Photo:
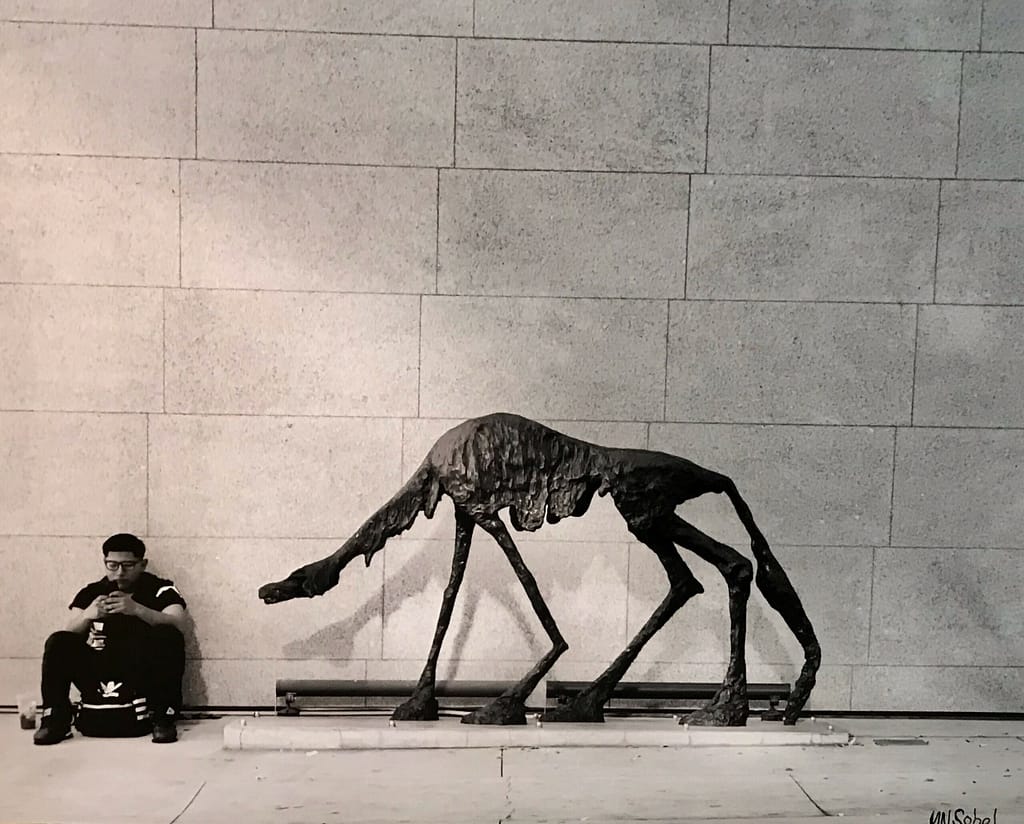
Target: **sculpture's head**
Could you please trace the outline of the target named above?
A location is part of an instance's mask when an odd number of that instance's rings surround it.
[[[305,587],[307,577],[302,570],[296,570],[283,580],[263,585],[258,592],[258,597],[267,604],[273,604],[297,598],[305,598],[312,597]]]

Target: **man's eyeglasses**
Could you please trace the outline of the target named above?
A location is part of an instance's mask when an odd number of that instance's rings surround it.
[[[139,561],[119,561],[106,560],[104,563],[107,570],[115,572],[120,568],[127,572],[131,571],[138,565]]]

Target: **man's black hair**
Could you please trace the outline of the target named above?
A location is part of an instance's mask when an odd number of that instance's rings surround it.
[[[111,552],[129,552],[141,559],[145,554],[146,548],[144,542],[136,536],[130,533],[119,533],[111,536],[105,540],[102,546],[103,554],[105,557]]]

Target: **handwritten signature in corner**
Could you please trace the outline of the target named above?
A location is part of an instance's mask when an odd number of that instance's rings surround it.
[[[980,814],[976,808],[967,809],[963,808],[942,810],[933,810],[929,817],[929,824],[997,824],[997,809],[993,808],[991,815]]]

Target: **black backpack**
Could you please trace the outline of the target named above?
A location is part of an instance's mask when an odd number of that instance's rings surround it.
[[[95,689],[83,691],[75,720],[75,726],[82,735],[93,737],[134,737],[149,734],[153,728],[148,710],[146,697],[140,693],[133,684],[123,678],[115,679],[102,679]]]

